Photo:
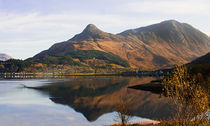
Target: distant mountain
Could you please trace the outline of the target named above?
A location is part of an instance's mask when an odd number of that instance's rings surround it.
[[[107,33],[102,31],[92,24],[88,25],[81,33],[76,35],[71,39],[64,42],[54,44],[53,46],[29,59],[28,60],[36,61],[37,59],[40,61],[44,60],[47,57],[58,57],[62,58],[67,56],[72,58],[72,52],[75,52],[85,50],[97,50],[94,55],[97,55],[98,52],[103,53],[101,52],[107,53],[111,55],[118,56],[123,60],[127,61],[131,67],[136,67],[147,70],[156,69],[169,68],[179,64],[185,64],[190,62],[196,58],[205,54],[210,51],[210,37],[199,31],[188,24],[179,22],[174,20],[170,20],[148,26],[135,29],[127,30],[121,33],[117,34],[113,34]],[[103,60],[106,62],[112,63],[114,62],[102,58],[98,60]],[[90,57],[88,60],[99,59],[96,57]]]
[[[12,59],[12,57],[6,54],[2,53],[0,53],[0,61],[5,61],[11,59]]]

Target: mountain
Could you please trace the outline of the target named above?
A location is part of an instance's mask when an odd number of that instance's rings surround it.
[[[0,61],[5,61],[11,59],[12,59],[12,57],[6,54],[2,53],[0,53]]]
[[[210,52],[207,53],[207,54],[198,58],[187,64],[187,66],[190,68],[190,72],[195,75],[199,76],[200,80],[202,80],[203,85],[207,87],[206,89],[208,89],[208,86],[210,82]]]
[[[159,23],[144,27],[124,31],[118,34],[112,34],[104,32],[96,27],[95,25],[89,24],[81,33],[76,35],[71,39],[64,42],[54,44],[53,46],[29,59],[28,60],[36,61],[37,59],[41,61],[45,58],[50,56],[54,58],[59,55],[72,57],[70,53],[74,52],[86,50],[87,51],[92,50],[96,50],[99,52],[104,52],[115,56],[119,56],[122,61],[128,61],[130,67],[137,67],[146,70],[168,68],[172,67],[179,64],[185,64],[190,62],[196,58],[205,54],[210,51],[210,37],[189,25],[190,24],[183,23],[173,20],[167,20]],[[105,60],[105,62],[114,63],[111,61]]]
[[[207,53],[207,54],[196,59],[191,62],[190,64],[210,64],[210,52]]]

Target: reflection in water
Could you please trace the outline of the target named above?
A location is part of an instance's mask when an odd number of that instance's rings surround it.
[[[154,79],[150,77],[139,78],[135,77],[101,77],[77,77],[73,78],[69,81],[60,82],[54,83],[50,85],[37,87],[35,88],[43,92],[47,92],[49,94],[50,98],[53,102],[69,106],[78,112],[80,112],[90,121],[94,121],[103,114],[111,112],[116,111],[116,104],[123,100],[131,106],[131,111],[135,116],[144,117],[152,119],[167,119],[171,114],[170,109],[167,103],[167,99],[157,94],[153,94],[150,92],[143,91],[132,89],[126,87],[139,84],[147,83]]]

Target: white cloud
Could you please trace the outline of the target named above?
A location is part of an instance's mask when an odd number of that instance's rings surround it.
[[[155,14],[158,13],[163,14],[167,14],[174,15],[172,14],[183,15],[190,14],[194,15],[196,14],[200,15],[207,14],[209,15],[209,6],[210,2],[207,0],[149,0],[145,1],[139,1],[128,3],[123,4],[120,8],[124,8],[123,10],[128,12],[145,13],[151,13]]]

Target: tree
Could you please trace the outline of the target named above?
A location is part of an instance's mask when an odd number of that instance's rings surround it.
[[[205,90],[200,86],[199,82],[196,78],[191,76],[188,72],[188,71],[187,67],[183,66],[177,66],[175,70],[170,74],[170,76],[164,78],[163,82],[164,86],[164,94],[171,99],[172,105],[174,105],[174,106],[176,110],[176,115],[175,113],[174,118],[179,124],[180,125],[189,125],[193,123],[195,123],[192,125],[198,125],[207,120],[208,102],[208,96]]]
[[[0,64],[0,70],[6,69],[5,68],[3,64]]]
[[[129,106],[128,103],[122,101],[118,103],[116,107],[117,113],[115,121],[119,122],[122,126],[126,126],[129,122],[132,117],[131,111]]]

